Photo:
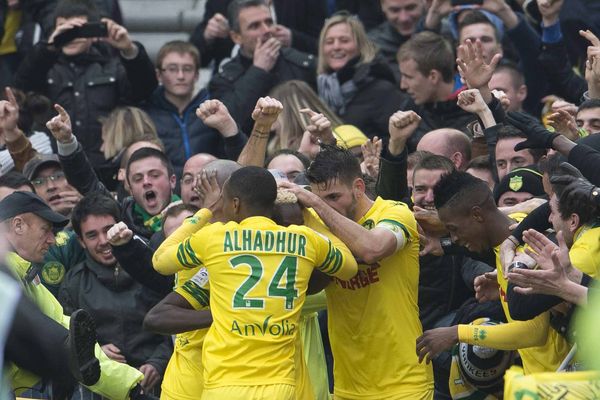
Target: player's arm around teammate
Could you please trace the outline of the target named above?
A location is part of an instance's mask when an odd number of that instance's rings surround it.
[[[375,227],[374,229],[368,230],[351,219],[346,217],[338,212],[317,195],[296,185],[281,181],[280,185],[296,194],[300,203],[304,206],[313,209],[323,221],[331,231],[335,235],[350,249],[353,255],[367,265],[375,264],[382,259],[391,255],[403,247],[407,240],[403,231],[397,233],[385,228]]]
[[[164,241],[155,252],[152,260],[154,269],[158,272],[164,275],[170,275],[187,268],[191,268],[201,266],[193,260],[186,260],[180,259],[178,252],[180,244],[202,228],[211,220],[214,211],[221,207],[221,191],[217,183],[216,174],[209,176],[203,171],[200,181],[204,187],[199,189],[210,195],[204,198],[204,207],[197,212],[193,217],[188,219],[174,232],[168,237]]]

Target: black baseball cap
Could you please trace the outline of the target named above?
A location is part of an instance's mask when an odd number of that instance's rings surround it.
[[[69,219],[55,212],[37,195],[31,192],[20,191],[16,191],[3,199],[0,203],[0,221],[4,221],[10,218],[26,213],[32,213],[47,221],[51,222],[55,228],[62,228],[68,224]]]
[[[39,170],[43,167],[50,165],[56,165],[62,168],[57,154],[39,154],[27,162],[23,168],[23,173],[30,181],[35,178]]]

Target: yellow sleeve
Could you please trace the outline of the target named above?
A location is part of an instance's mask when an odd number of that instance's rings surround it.
[[[201,265],[200,261],[194,255],[184,251],[189,244],[189,238],[208,223],[212,217],[212,212],[207,209],[201,209],[191,218],[186,219],[180,227],[168,237],[164,241],[155,252],[153,256],[153,265],[155,270],[164,275],[170,275],[187,268],[191,268]]]
[[[352,264],[356,264],[356,261],[350,249],[345,245],[343,241],[333,234],[321,220],[311,210],[305,209],[303,210],[304,226],[311,228],[314,231],[324,236],[330,240],[334,247],[340,251],[343,257],[344,262],[349,263],[348,268],[352,268]],[[351,277],[357,274],[355,272]]]
[[[347,254],[343,253],[340,248],[336,247],[330,239],[319,233],[313,231],[311,237],[315,246],[316,252],[316,258],[315,263],[317,269],[326,274],[331,276],[335,276],[342,280],[346,280],[350,279],[356,275],[358,266],[356,261],[345,245],[343,245],[347,250]],[[351,256],[348,258],[348,253]]]
[[[208,271],[203,266],[194,276],[182,285],[175,289],[175,292],[185,298],[195,310],[200,310],[209,306],[209,286]]]
[[[302,315],[306,315],[323,310],[327,308],[327,300],[325,290],[322,290],[321,292],[311,295],[307,295],[301,313]]]
[[[459,341],[470,344],[502,350],[516,350],[531,347],[543,346],[547,340],[549,325],[549,313],[545,312],[531,320],[525,321],[517,321],[496,325],[458,325],[458,333]]]
[[[586,243],[582,240],[578,240],[573,245],[569,251],[569,257],[573,266],[579,270],[595,278],[598,277],[597,263],[598,254]]]

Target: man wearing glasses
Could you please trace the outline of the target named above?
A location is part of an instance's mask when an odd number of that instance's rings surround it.
[[[67,182],[61,165],[56,154],[40,154],[28,161],[23,170],[23,174],[32,184],[35,190],[35,193],[39,196],[50,206],[53,211],[69,218],[72,210],[82,197],[80,193]]]
[[[215,125],[208,121],[199,119],[195,113],[200,104],[210,99],[206,89],[202,89],[195,95],[195,85],[199,77],[199,52],[192,44],[181,41],[171,41],[162,46],[157,56],[156,73],[160,85],[154,92],[145,109],[154,121],[159,136],[165,146],[165,151],[175,170],[177,177],[181,178],[184,165],[194,154],[207,153],[219,158],[237,159],[246,141],[245,135],[239,132],[237,125],[229,115],[224,106],[218,107],[211,114],[222,123]]]
[[[72,210],[82,197],[80,193],[68,183],[61,165],[56,154],[39,154],[26,163],[22,173],[32,184],[36,194],[54,211],[70,219]],[[55,232],[55,243],[51,245],[42,262],[34,262],[31,269],[24,279],[29,282],[37,275],[43,284],[55,297],[58,293],[58,289],[67,271],[85,258],[85,252],[78,243],[69,223],[66,229]]]

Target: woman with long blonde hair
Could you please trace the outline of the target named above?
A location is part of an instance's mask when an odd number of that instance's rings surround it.
[[[410,97],[402,92],[390,66],[382,56],[378,55],[376,46],[370,41],[360,20],[345,11],[334,15],[326,21],[321,31],[319,42],[319,56],[317,70],[318,95],[346,123],[354,125],[370,138],[377,136],[381,138],[388,138],[388,120],[395,111],[409,109]]]
[[[140,140],[158,139],[157,133],[154,123],[147,113],[136,107],[127,106],[115,108],[102,122],[102,145],[100,149],[104,154],[105,160],[110,160],[121,154],[121,152],[131,144]]]
[[[280,149],[286,149],[299,150],[304,133],[310,122],[308,114],[299,111],[307,108],[326,117],[331,123],[333,133],[337,140],[339,145],[349,148],[358,147],[368,140],[366,136],[355,127],[345,124],[317,95],[307,83],[297,80],[291,80],[277,86],[271,91],[270,96],[282,102],[283,110],[278,119],[274,125],[275,135],[269,142],[267,151],[269,155]]]

